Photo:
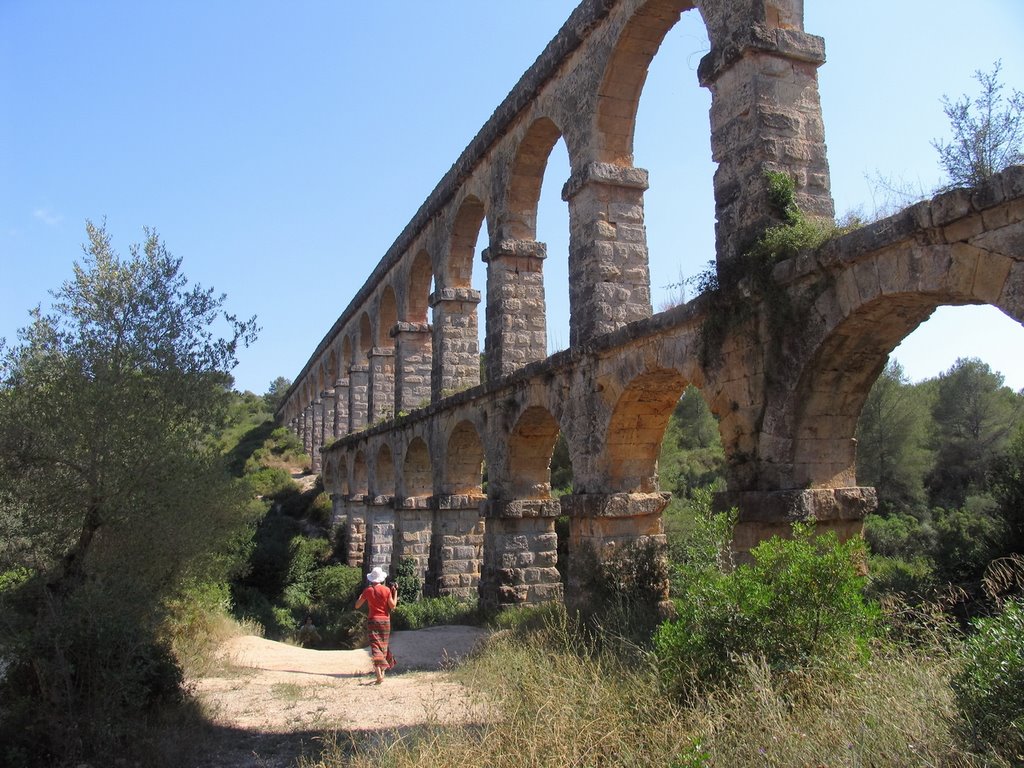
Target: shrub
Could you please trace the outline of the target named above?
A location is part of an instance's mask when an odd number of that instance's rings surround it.
[[[314,498],[307,511],[306,516],[309,521],[322,528],[327,528],[331,523],[333,515],[333,503],[329,495],[325,492],[320,492]]]
[[[422,582],[417,573],[416,561],[411,558],[403,558],[395,569],[394,577],[398,590],[399,600],[403,603],[412,603],[420,600],[422,593]]]
[[[397,630],[414,630],[432,626],[458,624],[474,625],[479,623],[477,602],[461,600],[453,596],[446,596],[437,598],[428,598],[412,603],[399,603],[392,614],[392,629]]]
[[[958,584],[979,578],[990,561],[999,554],[998,540],[1006,533],[1003,523],[993,516],[982,511],[963,509],[943,510],[936,510],[936,522],[937,542],[935,556],[937,571],[942,578]]]
[[[291,630],[295,621],[288,610],[275,607],[262,591],[256,588],[243,585],[232,585],[233,615],[242,622],[253,622],[262,628],[264,635],[271,638],[280,637]]]
[[[246,475],[246,479],[252,489],[254,495],[271,498],[280,496],[285,493],[296,492],[298,487],[288,471],[279,467],[262,467]]]
[[[872,553],[878,555],[908,559],[918,555],[933,556],[937,543],[937,533],[929,523],[920,521],[912,515],[894,514],[887,517],[876,515],[869,515],[865,521],[864,536]]]
[[[964,665],[951,681],[957,704],[972,731],[973,739],[978,747],[991,746],[1008,760],[1019,759],[1024,752],[1024,603],[1013,601],[1008,603],[1000,616],[975,620],[974,625],[977,631],[964,645]]]
[[[932,562],[928,558],[916,557],[910,560],[905,560],[895,557],[884,557],[872,556],[870,560],[866,593],[873,598],[880,598],[886,595],[897,595],[904,599],[913,602],[926,597],[938,586]]]
[[[679,619],[660,625],[654,638],[655,649],[670,686],[685,698],[700,684],[711,684],[727,679],[743,656],[763,656],[771,666],[794,667],[833,652],[851,652],[868,637],[878,610],[861,595],[865,578],[861,575],[865,554],[862,540],[853,539],[841,545],[832,531],[818,536],[811,525],[795,524],[792,539],[771,538],[751,551],[753,565],[741,565],[730,573],[706,571],[675,599]]]
[[[358,597],[363,585],[363,575],[361,569],[344,565],[329,565],[315,571],[312,575],[312,596],[321,605],[335,609],[351,607]]]
[[[99,765],[115,754],[125,754],[126,745],[133,745],[147,718],[159,710],[183,702],[183,674],[169,646],[157,637],[155,626],[140,625],[124,606],[139,597],[127,583],[118,594],[123,601],[110,599],[110,584],[90,581],[74,594],[58,602],[38,580],[25,582],[22,588],[42,610],[35,624],[12,614],[17,601],[14,595],[5,595],[2,615],[24,631],[5,635],[4,659],[9,665],[0,680],[0,745],[0,760],[20,761],[27,765],[76,764],[78,760],[93,756]]]

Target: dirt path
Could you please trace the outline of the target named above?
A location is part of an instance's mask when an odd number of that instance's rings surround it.
[[[213,718],[217,736],[212,750],[194,765],[198,768],[242,768],[246,766],[277,768],[291,765],[302,749],[315,752],[322,733],[388,730],[424,724],[478,722],[482,719],[483,706],[443,670],[471,651],[487,632],[475,627],[450,626],[392,634],[392,648],[399,664],[380,686],[375,685],[368,650],[323,651],[300,648],[250,636],[232,638],[221,651],[226,662],[219,676],[197,680],[196,693]]]

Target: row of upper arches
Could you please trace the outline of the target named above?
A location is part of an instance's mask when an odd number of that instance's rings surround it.
[[[580,17],[573,29],[585,28],[587,36],[578,48],[552,45],[546,65],[543,55],[533,69],[544,74],[524,77],[520,89],[527,93],[513,110],[500,110],[478,137],[396,243],[303,372],[285,407],[285,417],[293,417],[346,375],[350,366],[366,365],[369,349],[395,347],[392,333],[397,323],[427,324],[430,320],[431,296],[444,300],[444,290],[471,289],[475,251],[481,229],[486,221],[488,243],[534,240],[537,232],[537,206],[548,159],[557,142],[564,141],[573,178],[595,163],[631,167],[637,111],[649,66],[664,38],[683,12],[697,7],[712,38],[728,40],[731,26],[753,22],[796,29],[802,28],[802,1],[732,3],[719,0],[697,3],[686,0],[623,0],[619,2],[584,2],[574,15]],[[432,400],[445,392],[478,383],[471,374],[455,382],[441,370],[448,364],[472,370],[465,360],[455,363],[445,358],[447,328],[435,328],[431,340]],[[448,325],[453,327],[477,326],[476,314],[463,306]],[[546,350],[517,358],[520,364],[545,357]],[[405,408],[400,392],[394,392],[396,411]],[[573,231],[586,229],[581,221],[569,226]],[[581,22],[589,15],[598,22],[590,26]],[[416,392],[416,403],[423,402],[423,392]],[[487,349],[488,358],[496,358],[495,350]],[[471,304],[477,297],[459,296]],[[499,338],[488,334],[488,345]]]

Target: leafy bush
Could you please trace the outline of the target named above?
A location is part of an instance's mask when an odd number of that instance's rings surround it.
[[[313,597],[322,606],[329,607],[335,609],[351,607],[358,597],[363,585],[363,575],[361,569],[344,565],[329,565],[315,571],[311,576]]]
[[[17,567],[12,569],[0,572],[0,595],[16,588],[30,579],[33,574],[32,570],[26,567]]]
[[[395,569],[394,577],[398,590],[399,600],[403,603],[414,603],[422,598],[422,582],[417,573],[416,562],[413,558],[403,558]]]
[[[296,492],[299,488],[288,471],[279,467],[263,467],[246,475],[246,479],[252,489],[254,495],[271,498],[280,496],[287,493]]]
[[[951,681],[958,707],[972,730],[974,740],[979,747],[990,745],[1010,761],[1019,759],[1024,752],[1024,604],[1014,601],[1008,603],[1000,616],[975,620],[976,633],[966,643],[964,649],[964,665]]]
[[[864,536],[872,553],[883,556],[909,559],[915,556],[933,556],[937,543],[937,534],[933,526],[913,516],[905,514],[894,514],[887,516],[869,515],[865,521]]]
[[[0,610],[12,621],[11,607],[23,597],[32,597],[37,606],[47,606],[34,625],[19,617],[20,634],[7,634],[4,656],[9,665],[0,681],[0,699],[3,703],[0,725],[0,744],[6,745],[0,759],[23,760],[26,765],[62,764],[67,758],[98,757],[124,754],[126,744],[133,744],[146,717],[160,708],[183,701],[183,674],[170,648],[158,638],[152,626],[141,626],[120,602],[109,599],[109,585],[92,581],[58,603],[39,580],[26,582],[21,589],[31,592],[12,602],[7,594]],[[120,593],[125,602],[139,598],[128,584]],[[52,706],[48,703],[64,701],[73,692],[74,706]]]
[[[292,629],[295,623],[295,619],[287,609],[276,607],[263,592],[254,587],[243,585],[232,585],[233,615],[239,620],[252,622],[263,628],[263,633],[268,637],[281,637]]]
[[[866,589],[867,595],[877,598],[887,595],[897,595],[904,599],[913,602],[929,595],[937,586],[934,567],[930,559],[922,557],[916,557],[906,561],[896,557],[888,557],[872,556],[869,562],[869,573]]]
[[[751,551],[753,565],[742,565],[729,573],[707,569],[676,597],[677,620],[661,624],[654,637],[655,649],[670,686],[685,697],[698,685],[718,682],[729,677],[743,656],[763,656],[771,666],[797,666],[832,652],[850,652],[870,634],[877,609],[863,597],[864,542],[855,538],[841,545],[833,532],[816,535],[811,525],[797,524],[790,541],[773,537]]]
[[[287,577],[289,583],[309,583],[315,570],[323,565],[331,554],[331,546],[329,540],[318,537],[300,536],[293,537],[289,543],[290,560]]]
[[[937,539],[935,558],[937,570],[941,577],[955,583],[961,583],[979,578],[988,564],[999,552],[998,542],[1005,530],[1001,520],[980,510],[955,509],[951,510],[935,510]]]
[[[397,630],[414,630],[432,626],[456,624],[464,624],[475,625],[479,623],[477,602],[461,600],[453,596],[446,596],[437,598],[429,598],[411,603],[399,603],[392,614],[392,629]]]
[[[333,514],[333,503],[329,495],[325,492],[320,492],[315,496],[306,513],[307,520],[322,528],[326,528],[330,525]]]

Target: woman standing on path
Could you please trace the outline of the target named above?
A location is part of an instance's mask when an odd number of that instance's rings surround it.
[[[396,662],[389,649],[390,631],[390,614],[397,604],[397,586],[393,585],[389,588],[383,584],[388,574],[378,565],[366,576],[370,584],[360,595],[355,605],[356,610],[361,608],[364,603],[368,605],[368,616],[367,625],[369,634],[371,654],[376,676],[375,684],[382,683],[386,669],[394,668]]]

